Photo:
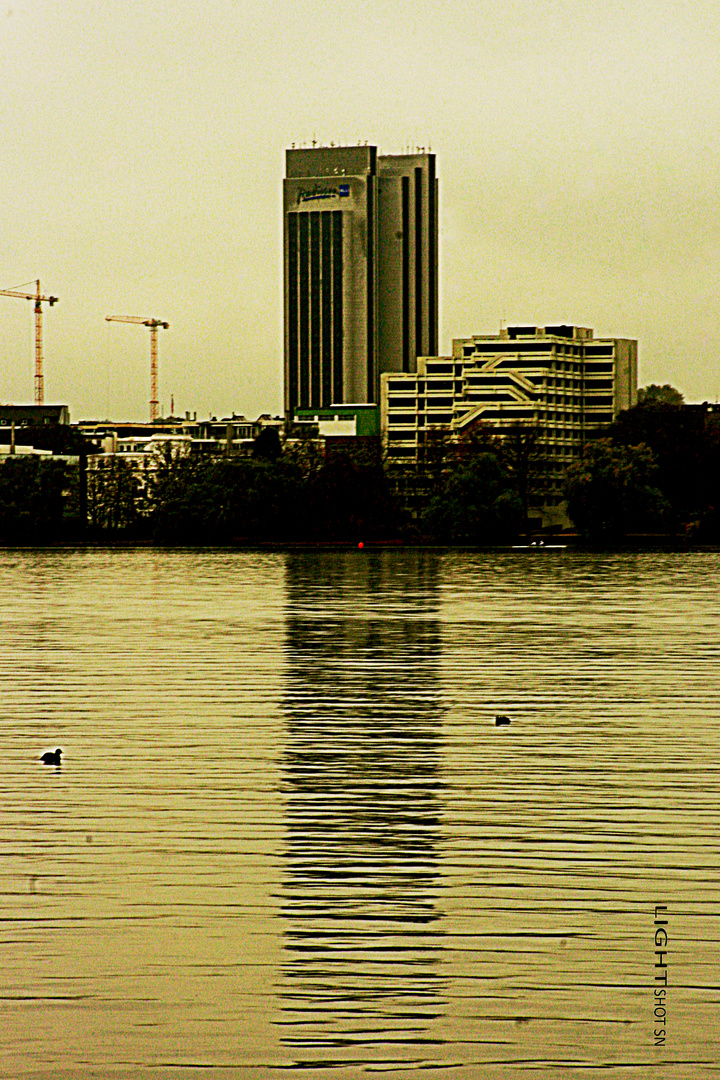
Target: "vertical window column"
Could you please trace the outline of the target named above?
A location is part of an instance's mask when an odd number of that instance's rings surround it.
[[[332,212],[323,210],[321,220],[321,298],[322,380],[322,407],[329,407],[332,403],[332,372],[333,350],[332,319],[332,292],[333,278],[332,255]]]
[[[405,373],[410,371],[410,202],[409,177],[403,175],[401,182],[402,246],[402,369]]]
[[[288,402],[290,410],[294,410],[298,403],[298,215],[291,212],[288,216],[288,356]]]
[[[318,408],[321,404],[321,326],[320,291],[321,287],[320,236],[320,211],[311,211],[310,216],[310,350],[309,364],[310,368],[310,406]]]
[[[299,270],[298,277],[299,289],[299,404],[301,408],[309,407],[310,383],[310,325],[309,280],[309,215],[302,212],[299,216],[299,243],[298,248]]]
[[[430,155],[429,160],[428,195],[428,322],[428,355],[436,355],[438,348],[437,310],[435,301],[437,286],[437,276],[438,272],[437,261],[438,254],[437,223],[438,214],[437,201],[437,182],[435,174],[435,160],[434,155]]]
[[[332,275],[333,287],[332,291],[333,345],[332,351],[333,357],[333,397],[335,402],[342,402],[344,389],[343,366],[343,213],[339,211],[332,211]]]
[[[375,298],[376,276],[374,235],[375,223],[374,190],[372,183],[368,181],[367,190],[367,237],[366,241],[367,259],[367,318],[366,331],[367,399],[370,403],[376,400],[375,375]]]
[[[415,355],[421,355],[423,351],[423,337],[422,333],[423,319],[423,264],[424,242],[423,231],[423,184],[422,169],[416,166],[415,171],[415,308]]]

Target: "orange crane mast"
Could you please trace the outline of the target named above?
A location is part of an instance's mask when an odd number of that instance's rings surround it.
[[[48,302],[51,307],[58,301],[58,297],[42,295],[40,287],[40,280],[35,280],[36,293],[27,293],[20,289],[0,290],[0,295],[35,301],[34,311],[35,315],[35,358],[34,395],[36,405],[43,405],[44,401],[43,345],[42,320],[42,302]]]
[[[158,364],[157,337],[159,328],[169,329],[169,323],[161,320],[132,316],[119,316],[106,316],[106,321],[113,321],[144,325],[150,329],[151,354],[151,381],[150,414],[150,421],[154,422],[159,416],[158,381]]]

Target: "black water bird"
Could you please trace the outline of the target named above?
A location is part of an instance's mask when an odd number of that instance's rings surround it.
[[[495,726],[505,726],[510,725],[511,721],[509,717],[505,715],[497,715],[495,718]]]
[[[44,765],[57,766],[61,766],[61,760],[62,750],[58,748],[54,751],[49,751],[43,754],[40,760]]]

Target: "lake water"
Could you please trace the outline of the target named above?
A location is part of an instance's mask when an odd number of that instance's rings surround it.
[[[264,553],[142,550],[0,551],[0,856],[0,1077],[51,1080],[407,1077],[506,1078],[700,1078],[720,1075],[720,555],[409,552]],[[66,752],[61,769],[39,765],[39,754],[58,745]],[[495,727],[497,713],[510,715],[511,726]]]

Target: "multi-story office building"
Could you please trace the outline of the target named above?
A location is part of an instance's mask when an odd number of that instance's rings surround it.
[[[591,329],[561,325],[543,327],[509,327],[498,335],[482,335],[453,341],[453,356],[420,358],[417,373],[389,373],[381,378],[381,430],[389,462],[414,465],[424,459],[426,448],[440,431],[458,439],[480,423],[500,434],[519,425],[531,426],[537,433],[537,447],[544,463],[544,499],[550,506],[560,500],[565,471],[570,462],[579,457],[587,434],[611,423],[620,411],[631,407],[637,402],[637,342],[629,339],[595,339]]]
[[[379,156],[375,146],[288,149],[284,187],[285,410],[289,419],[298,408],[327,408],[333,405],[377,403],[379,399],[379,375],[385,371],[415,371],[417,355],[437,352],[438,294],[437,185],[434,154]]]

